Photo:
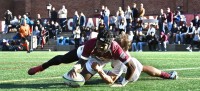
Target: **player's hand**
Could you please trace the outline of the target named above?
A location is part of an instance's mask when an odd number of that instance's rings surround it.
[[[73,78],[74,78],[78,75],[75,73],[77,73],[75,69],[71,69],[68,73],[69,76]]]
[[[70,75],[70,77],[74,78],[78,75],[75,73],[78,73],[81,69],[81,65],[79,64],[75,64],[77,65],[74,65],[73,69],[68,72],[68,75]]]
[[[129,81],[124,78],[122,82],[121,83],[122,86],[125,86]]]
[[[100,67],[98,63],[97,62],[93,62],[92,65],[92,69],[93,69],[98,72],[100,69]]]

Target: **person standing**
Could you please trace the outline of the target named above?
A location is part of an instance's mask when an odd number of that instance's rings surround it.
[[[166,15],[167,19],[167,23],[168,33],[171,32],[173,21],[173,14],[170,10],[170,8],[167,8],[167,14]],[[165,32],[166,34],[166,31]]]
[[[75,44],[75,48],[78,48],[80,46],[80,42],[81,34],[80,27],[78,26],[75,27],[77,28],[73,31]]]
[[[106,5],[105,10],[104,23],[106,27],[106,30],[109,30],[109,21],[110,11],[107,7]]]
[[[135,28],[136,26],[138,15],[138,9],[136,7],[136,3],[133,3],[132,12],[132,20],[133,18],[132,23],[132,30],[133,30],[137,29]]]
[[[145,12],[145,10],[143,6],[143,2],[142,4],[141,2],[139,12],[139,16],[140,20],[142,20],[144,16]]]
[[[55,7],[53,7],[51,13],[51,21],[57,22],[58,14],[58,13],[55,9]]]
[[[80,14],[80,24],[81,36],[84,32],[85,34],[84,28],[86,25],[86,18],[84,14],[83,13],[82,11]]]
[[[5,22],[5,26],[3,34],[5,34],[9,32],[9,25],[11,24],[10,21],[11,21],[13,16],[12,17],[12,12],[9,10],[7,10],[4,15]]]
[[[166,15],[163,10],[164,9],[160,9],[160,15],[158,15],[157,20],[158,20],[159,32],[159,33],[164,32],[165,32],[165,29],[164,24],[166,21]]]
[[[65,24],[66,25],[67,14],[68,12],[66,8],[65,9],[65,4],[64,6],[63,4],[62,9],[61,8],[58,12],[61,28],[62,26],[62,30],[66,30]]]
[[[75,11],[73,18],[73,32],[76,28],[76,27],[80,25],[79,20],[79,16],[77,11]]]

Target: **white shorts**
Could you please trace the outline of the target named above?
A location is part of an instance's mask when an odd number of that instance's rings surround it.
[[[108,61],[104,62],[106,61],[101,61],[101,60],[91,57],[89,57],[88,61],[86,63],[86,68],[90,73],[94,75],[94,74],[98,73],[96,71],[92,69],[92,64],[93,62],[97,62],[102,69],[103,69],[103,68],[106,64],[107,63],[111,61]]]
[[[121,76],[123,74],[121,73],[126,73],[127,72],[127,68],[126,65],[121,62],[122,61],[116,60],[112,60],[111,64],[114,68],[110,71],[113,73],[117,75],[117,76]],[[135,65],[135,69],[134,73],[132,77],[132,80],[130,80],[134,82],[137,81],[143,69],[143,65],[135,58],[131,58],[130,62],[131,61],[133,61],[134,65]]]

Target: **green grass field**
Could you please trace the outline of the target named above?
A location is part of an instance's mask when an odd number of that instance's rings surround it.
[[[144,73],[142,73],[138,81],[133,83],[129,83],[126,87],[119,88],[115,88],[111,87],[103,82],[100,77],[96,76],[89,81],[83,86],[79,88],[71,88],[67,86],[63,83],[62,75],[70,70],[74,63],[70,64],[62,64],[58,66],[54,66],[44,71],[33,76],[28,76],[27,71],[30,67],[38,65],[48,60],[56,55],[60,54],[64,54],[66,52],[33,52],[29,54],[25,52],[0,52],[0,91],[57,91],[200,91],[200,52],[135,52],[130,54],[136,58],[144,65],[150,65],[160,69],[168,72],[171,70],[176,70],[179,75],[179,80],[166,80],[149,76]],[[106,65],[106,69],[110,69],[110,64]]]

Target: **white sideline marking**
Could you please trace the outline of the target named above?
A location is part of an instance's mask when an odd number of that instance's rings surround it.
[[[54,77],[42,78],[28,79],[14,80],[8,80],[0,81],[0,83],[4,83],[15,82],[20,82],[31,81],[44,80],[55,79],[59,79],[63,77],[60,76],[58,77]],[[162,69],[167,71],[172,70],[189,70],[200,69],[200,67],[195,67],[197,68],[183,68],[169,69]],[[200,80],[200,78],[190,78],[180,77],[177,79],[186,80]],[[155,78],[153,77],[140,77],[143,78]],[[95,76],[97,76],[96,74]]]
[[[193,68],[181,68],[169,69],[162,69],[166,71],[173,70],[191,70],[200,69],[200,67],[197,67]]]

